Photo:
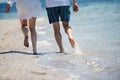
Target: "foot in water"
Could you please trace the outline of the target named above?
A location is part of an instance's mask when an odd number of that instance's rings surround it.
[[[75,48],[75,40],[73,38],[69,38],[70,43],[73,48]]]
[[[33,49],[33,55],[37,55],[38,54],[36,49]]]
[[[25,36],[24,41],[24,45],[25,47],[29,47],[28,36]]]
[[[57,53],[64,53],[64,51],[59,51],[61,52],[54,52]]]

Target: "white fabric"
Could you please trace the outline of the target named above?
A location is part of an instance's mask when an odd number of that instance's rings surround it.
[[[11,7],[13,3],[17,1],[15,0],[8,0],[8,2],[7,0],[8,4],[10,4]]]
[[[69,6],[70,4],[70,0],[46,0],[46,6],[47,8],[51,7],[64,6]]]
[[[41,11],[41,4],[39,0],[8,0],[8,3],[12,6],[13,3],[16,2],[16,6],[19,18],[22,19],[30,19],[32,17],[38,17],[36,16],[40,15]]]

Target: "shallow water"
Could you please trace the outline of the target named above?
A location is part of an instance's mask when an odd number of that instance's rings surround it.
[[[51,67],[57,70],[58,71],[62,72],[65,74],[69,75],[70,76],[63,80],[119,80],[120,78],[120,35],[119,37],[120,31],[120,10],[119,3],[102,3],[104,4],[99,3],[95,3],[93,4],[86,6],[80,7],[80,11],[77,13],[72,13],[71,23],[70,23],[72,27],[74,38],[76,39],[77,43],[77,47],[74,49],[72,49],[67,39],[67,37],[65,33],[64,35],[64,31],[62,28],[61,31],[62,33],[64,46],[67,53],[68,54],[57,54],[54,52],[59,51],[59,50],[57,46],[55,40],[54,42],[53,30],[51,29],[51,25],[45,24],[48,27],[44,26],[46,31],[45,32],[46,34],[39,35],[42,36],[41,38],[38,39],[41,41],[43,41],[44,45],[38,44],[40,52],[46,52],[42,54],[44,55],[42,56],[40,56],[40,60],[37,62],[42,65]],[[43,37],[43,36],[47,36],[45,37]]]
[[[40,63],[42,65],[46,66],[51,67],[60,72],[62,72],[67,75],[69,75],[69,77],[65,77],[67,78],[63,80],[102,80],[100,79],[105,80],[118,80],[120,77],[120,63],[119,65],[120,61],[120,57],[119,57],[120,55],[116,56],[113,56],[113,54],[107,54],[105,53],[104,55],[100,54],[85,54],[85,53],[81,55],[77,55],[67,54],[69,55],[61,54],[55,54],[51,53],[53,54],[49,54],[42,56],[38,57],[41,59],[37,62]]]

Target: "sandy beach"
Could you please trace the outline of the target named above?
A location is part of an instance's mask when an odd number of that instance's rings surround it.
[[[0,80],[63,80],[66,76],[62,73],[60,73],[51,68],[47,67],[48,66],[43,66],[37,63],[37,60],[40,60],[39,56],[32,55],[32,53],[30,53],[26,52],[32,49],[30,48],[25,48],[23,45],[23,35],[20,29],[19,19],[6,20],[8,19],[4,20],[0,20],[0,28],[1,26],[0,33]]]
[[[5,20],[0,20],[0,28],[1,26],[0,32],[1,36],[0,34],[0,49],[1,53],[2,51],[17,50],[23,49],[21,50],[25,49],[25,48],[22,43],[23,41],[23,35],[21,30],[19,29],[21,28],[19,22],[19,20],[17,19],[11,19],[13,20],[5,19],[7,20],[3,19]]]
[[[116,2],[119,0],[110,1],[112,0],[106,0],[108,1],[103,0],[99,2],[98,0],[95,1],[83,0],[83,3],[81,3],[81,0],[78,0],[78,1],[80,5],[80,11],[76,13],[75,13],[71,11],[71,20],[70,24],[72,28],[73,32],[73,35],[76,41],[77,45],[74,50],[69,43],[67,35],[65,33],[63,28],[61,26],[61,31],[63,38],[63,43],[66,54],[58,54],[59,49],[54,38],[54,34],[53,30],[52,25],[49,24],[47,17],[46,10],[44,9],[42,14],[38,17],[36,25],[37,37],[38,35],[37,42],[38,55],[33,55],[32,53],[32,49],[30,37],[29,36],[30,47],[28,48],[24,47],[23,42],[24,37],[20,26],[19,20],[17,16],[16,10],[14,5],[9,14],[5,14],[3,11],[6,4],[2,2],[0,5],[0,80],[119,80],[120,78],[120,35],[119,37],[120,31],[120,2]],[[40,0],[42,1],[42,5],[44,6],[44,0]],[[87,3],[85,2],[88,1]],[[30,31],[29,34],[30,36]],[[77,55],[75,54],[78,53]]]

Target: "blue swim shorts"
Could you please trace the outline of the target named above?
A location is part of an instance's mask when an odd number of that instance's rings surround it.
[[[60,6],[58,7],[54,7],[46,8],[49,21],[50,24],[54,22],[59,22],[59,18],[62,22],[63,21],[69,22],[70,20],[70,6]]]

